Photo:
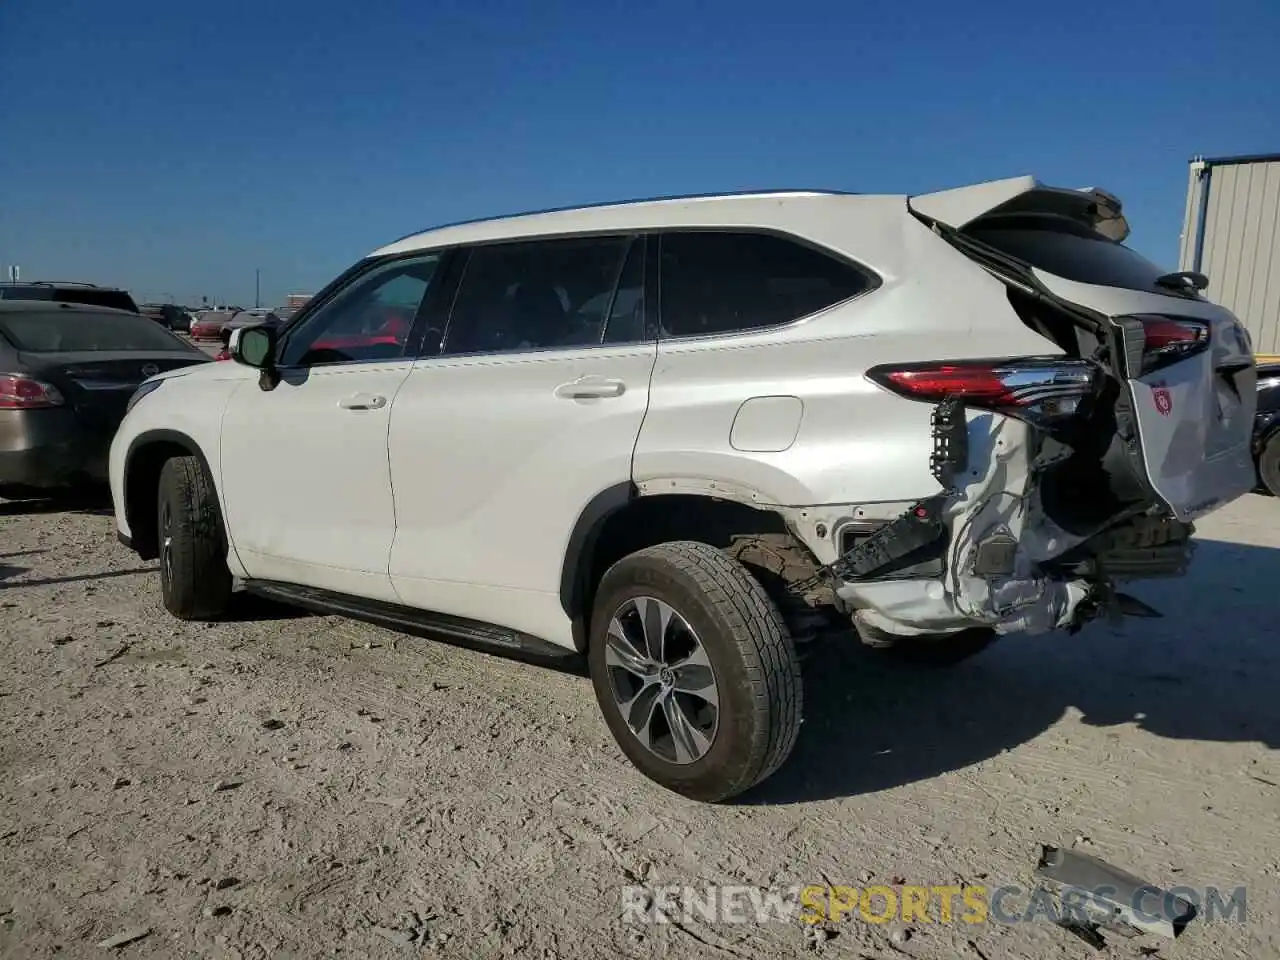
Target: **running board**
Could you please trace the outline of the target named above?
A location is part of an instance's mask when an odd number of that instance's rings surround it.
[[[242,582],[246,592],[271,600],[325,614],[339,615],[376,624],[394,630],[527,662],[550,666],[565,666],[580,660],[581,654],[536,637],[487,623],[310,587],[275,581],[249,579]]]

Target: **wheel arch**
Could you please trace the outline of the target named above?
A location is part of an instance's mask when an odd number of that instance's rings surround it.
[[[141,433],[131,441],[125,458],[124,477],[124,509],[133,548],[142,559],[155,559],[159,553],[157,522],[155,510],[160,474],[165,462],[176,456],[195,456],[212,483],[215,476],[203,451],[197,442],[184,432],[170,429],[154,429]]]
[[[587,615],[593,586],[590,577],[597,546],[609,519],[627,508],[639,496],[634,484],[627,482],[612,485],[597,493],[582,510],[570,534],[563,559],[559,593],[561,607],[573,623],[573,638],[576,649],[581,652],[587,648]]]
[[[757,533],[784,534],[789,532],[783,515],[768,507],[698,492],[644,493],[631,482],[604,489],[591,500],[581,512],[568,540],[563,561],[560,589],[560,605],[573,624],[574,645],[579,652],[587,650],[590,613],[596,587],[607,568],[626,555],[666,542],[692,540],[727,548],[734,536]]]
[[[1252,445],[1255,461],[1259,458],[1267,445],[1280,431],[1280,409],[1259,416],[1254,425]]]
[[[1280,496],[1280,478],[1276,474],[1273,454],[1268,462],[1269,453],[1274,454],[1273,448],[1280,440],[1280,411],[1258,425],[1253,440],[1252,456],[1258,487],[1274,496]]]

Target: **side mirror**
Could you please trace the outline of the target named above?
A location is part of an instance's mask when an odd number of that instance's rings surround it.
[[[228,350],[236,362],[262,370],[271,369],[274,365],[276,342],[276,331],[268,325],[252,325],[232,330],[228,346]]]

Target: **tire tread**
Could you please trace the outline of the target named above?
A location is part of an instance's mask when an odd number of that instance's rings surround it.
[[[723,620],[741,651],[753,693],[758,742],[752,744],[751,757],[739,781],[725,784],[724,797],[734,796],[769,777],[784,763],[795,745],[802,719],[803,697],[800,667],[780,610],[745,566],[714,546],[696,541],[674,541],[641,550],[631,557],[648,557],[668,564],[688,576]]]
[[[1259,454],[1257,460],[1259,479],[1263,487],[1273,496],[1280,496],[1280,430],[1276,430],[1266,441]]]
[[[165,463],[160,475],[159,498],[171,497],[174,527],[173,563],[174,577],[164,598],[166,607],[174,615],[185,620],[211,620],[225,612],[231,594],[231,576],[226,561],[226,545],[215,488],[198,458],[191,456],[173,457]]]

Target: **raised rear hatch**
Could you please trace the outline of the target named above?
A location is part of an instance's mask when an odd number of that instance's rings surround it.
[[[1256,403],[1256,375],[1249,337],[1234,314],[1201,296],[1204,277],[1166,272],[1122,243],[1130,232],[1117,197],[1096,188],[1076,190],[1044,186],[1029,176],[910,198],[909,208],[992,273],[1034,298],[1055,304],[1078,327],[1091,332],[1115,379],[1123,385],[1116,403],[1116,429],[1133,450],[1153,491],[1183,522],[1196,518],[1248,492],[1257,482],[1249,446]]]

